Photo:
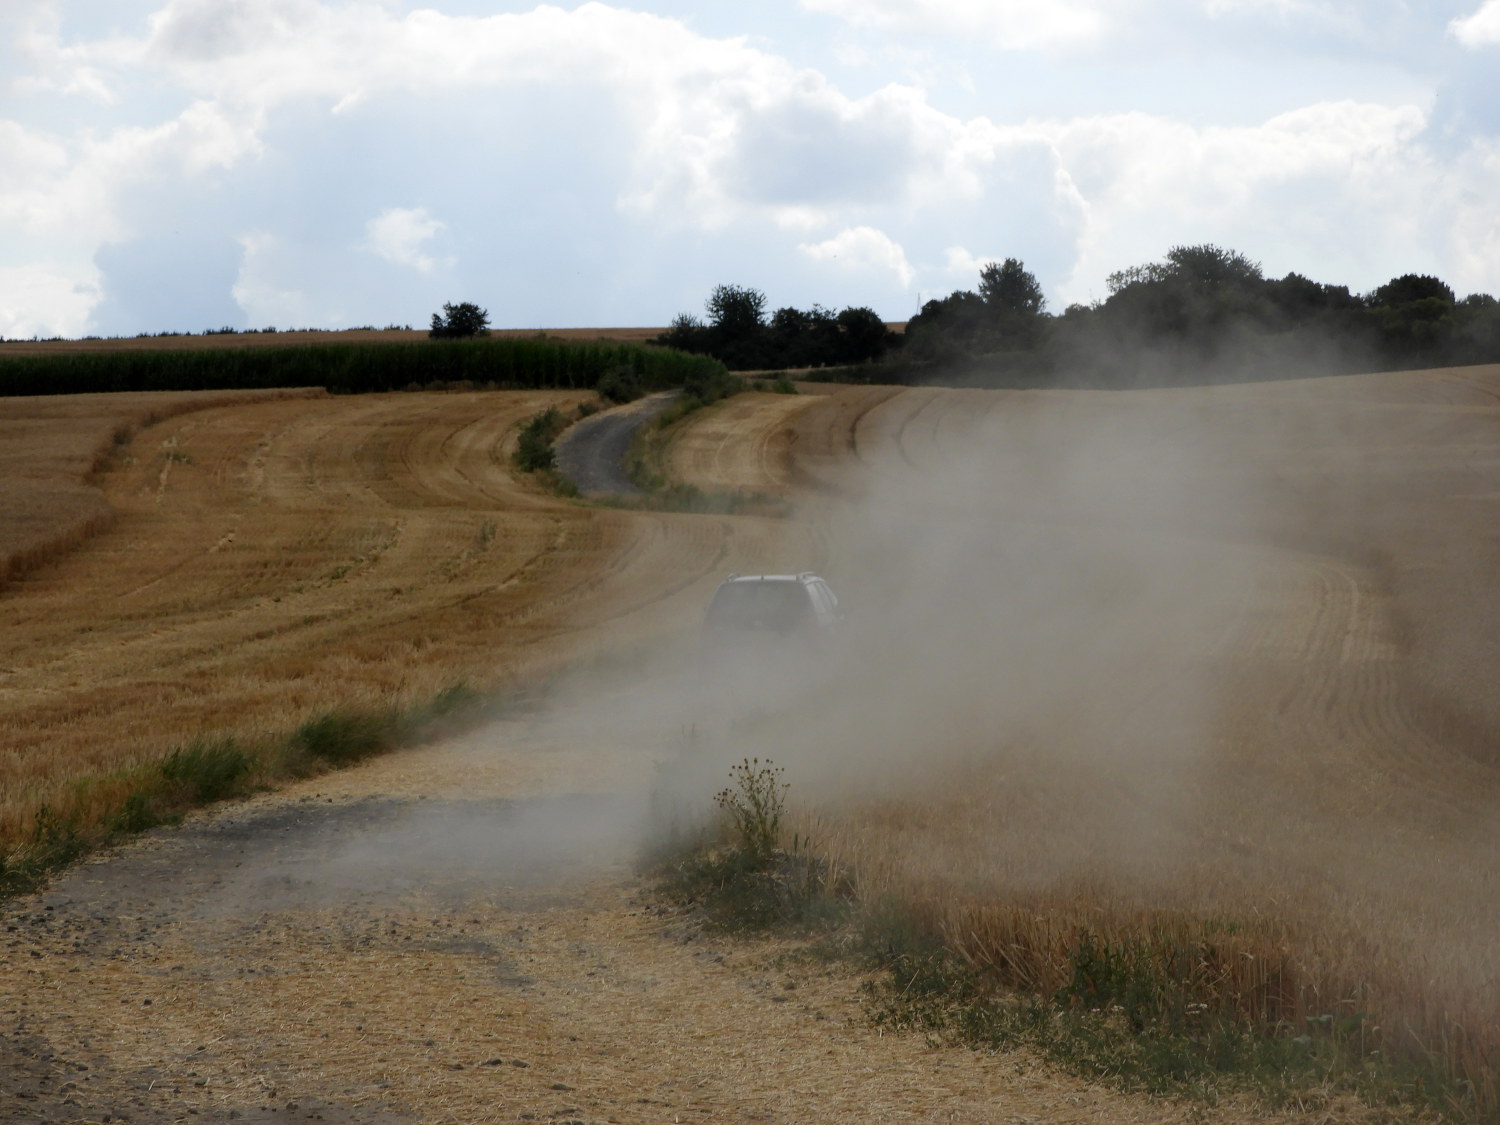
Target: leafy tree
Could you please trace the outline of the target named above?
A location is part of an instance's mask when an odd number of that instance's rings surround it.
[[[751,335],[764,326],[764,319],[766,298],[763,292],[752,288],[720,284],[711,293],[706,304],[710,324],[731,339]]]
[[[942,360],[975,354],[982,350],[990,317],[989,308],[982,297],[972,291],[959,290],[944,298],[928,300],[907,325],[904,351],[916,360]]]
[[[1176,246],[1170,249],[1166,256],[1173,275],[1177,279],[1205,287],[1235,286],[1246,287],[1262,281],[1261,266],[1242,254],[1209,243],[1192,246]]]
[[[465,338],[488,335],[488,313],[476,304],[465,302],[457,304],[444,303],[443,314],[433,313],[429,336],[433,338]]]
[[[1385,306],[1398,307],[1426,300],[1435,300],[1450,307],[1456,303],[1453,290],[1438,278],[1425,275],[1407,274],[1393,279],[1376,289],[1371,295],[1370,304],[1375,307]]]
[[[841,365],[871,362],[901,342],[872,309],[852,306],[837,313],[817,303],[805,310],[792,307],[777,308],[767,319],[765,294],[754,288],[719,284],[706,300],[707,324],[688,314],[678,316],[656,342],[714,356],[734,370]],[[982,300],[969,295],[982,309]]]
[[[784,307],[776,310],[772,315],[770,325],[771,331],[783,339],[792,340],[807,332],[813,323],[813,315],[793,307]]]
[[[1239,252],[1225,249],[1213,244],[1201,244],[1190,246],[1174,246],[1167,253],[1165,262],[1129,267],[1108,275],[1106,283],[1112,296],[1132,287],[1177,283],[1204,290],[1226,287],[1251,288],[1263,280],[1260,265]]]
[[[1160,263],[1151,263],[1143,265],[1134,266],[1110,273],[1106,278],[1106,287],[1112,296],[1132,286],[1160,283],[1169,279],[1172,275],[1171,267]]]
[[[847,307],[838,314],[837,321],[842,344],[840,361],[853,363],[868,362],[879,357],[889,344],[889,331],[877,313],[868,307]]]
[[[1001,314],[1033,318],[1041,315],[1045,308],[1045,298],[1035,276],[1026,269],[1020,259],[1008,258],[1001,263],[989,263],[981,269],[979,294],[990,308]]]
[[[833,314],[817,304],[805,311],[791,307],[780,308],[772,315],[768,331],[768,365],[791,367],[816,366],[836,361],[839,341],[838,324]]]
[[[661,344],[684,351],[705,354],[711,353],[713,349],[709,337],[711,331],[695,314],[683,313],[673,318],[670,326],[656,341]]]

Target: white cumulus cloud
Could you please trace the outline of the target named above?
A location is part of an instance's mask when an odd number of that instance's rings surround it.
[[[411,208],[388,208],[367,224],[364,247],[387,261],[412,268],[422,273],[431,273],[438,265],[439,261],[424,251],[424,246],[436,235],[445,228],[445,224],[432,217],[425,207]]]
[[[1198,126],[1146,114],[1113,115],[1030,125],[1056,148],[1063,169],[1083,201],[1086,219],[1070,279],[1063,286],[1066,301],[1103,297],[1102,279],[1118,268],[1157,259],[1173,244],[1213,241],[1264,259],[1269,270],[1327,271],[1322,280],[1354,280],[1370,268],[1370,254],[1410,254],[1413,264],[1429,258],[1447,218],[1435,200],[1473,189],[1473,183],[1445,176],[1420,147],[1426,117],[1420,108],[1340,102],[1315,105],[1246,126]]]
[[[241,236],[238,240],[242,251],[240,268],[231,292],[235,301],[246,314],[250,325],[290,327],[316,323],[317,317],[309,296],[299,289],[282,284],[278,278],[277,260],[282,249],[276,236],[264,231]]]
[[[835,264],[850,271],[872,271],[893,273],[903,288],[909,287],[914,277],[914,272],[902,247],[882,231],[865,225],[844,230],[830,239],[814,244],[802,244],[798,247],[802,253],[815,261]]]
[[[75,322],[93,299],[102,331],[170,328],[194,313],[121,301],[144,275],[183,254],[199,255],[215,319],[231,292],[254,325],[416,320],[444,295],[474,297],[521,323],[659,322],[741,268],[780,300],[909,304],[914,292],[975,284],[983,260],[1021,257],[1048,288],[1055,306],[1099,295],[1109,271],[1158,258],[1173,244],[1213,240],[1262,260],[1270,272],[1291,269],[1362,287],[1414,269],[1497,290],[1495,160],[1486,135],[1441,131],[1425,71],[1395,85],[1369,80],[1352,96],[1299,86],[1258,104],[1205,101],[1201,72],[1182,74],[1132,53],[1168,24],[1178,53],[1254,30],[1266,59],[1294,32],[1357,46],[1372,29],[1415,28],[1412,4],[1324,0],[816,0],[743,15],[746,36],[702,33],[680,19],[593,2],[470,15],[484,5],[385,0],[134,0],[95,31],[48,0],[0,0],[0,57],[14,72],[0,81],[0,266],[36,278],[36,301],[11,283],[4,323],[41,332]],[[1469,0],[1467,19],[1426,16],[1427,47],[1460,62],[1464,48],[1500,42],[1500,0]],[[865,53],[857,79],[835,79],[835,61],[810,40],[781,53],[814,12],[846,22],[833,36]],[[957,95],[952,80],[913,80],[896,47],[917,49],[937,67],[996,61],[995,73]],[[1098,64],[1100,89],[1057,101],[1047,90],[1089,80]],[[996,49],[1051,57],[999,60]],[[1066,62],[1073,50],[1087,51],[1088,68]]]
[[[1449,31],[1463,46],[1473,49],[1500,45],[1500,0],[1487,0],[1479,9],[1469,16],[1453,20],[1449,25]]]
[[[38,262],[30,265],[15,267],[0,266],[0,338],[62,337],[75,338],[87,332],[89,314],[101,297],[99,272],[89,263]]]

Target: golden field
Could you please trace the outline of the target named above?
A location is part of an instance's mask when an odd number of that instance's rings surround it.
[[[582,396],[563,392],[460,392],[212,403],[165,417],[185,397],[0,402],[0,423],[31,444],[6,445],[36,470],[6,509],[44,515],[7,541],[26,564],[0,593],[1,840],[20,840],[39,805],[64,800],[74,781],[149,760],[199,733],[283,729],[337,702],[425,697],[459,677],[488,687],[532,682],[583,658],[689,645],[708,595],[724,573],[818,569],[845,599],[849,640],[797,684],[769,686],[752,723],[731,723],[736,701],[660,688],[648,661],[633,661],[634,697],[604,694],[621,730],[658,732],[658,751],[612,750],[607,717],[558,735],[588,742],[572,785],[645,786],[664,762],[693,800],[741,755],[772,756],[787,772],[798,825],[867,902],[897,902],[995,980],[1044,991],[1057,987],[1069,940],[1084,928],[1115,942],[1227,926],[1210,973],[1228,1001],[1290,1026],[1354,1014],[1393,1047],[1432,1051],[1494,1106],[1500,1012],[1499,907],[1500,657],[1500,368],[1477,368],[1138,392],[819,388],[797,397],[747,393],[693,417],[676,433],[664,462],[680,482],[792,496],[789,520],[610,509],[563,500],[514,472],[508,457],[520,423],[547,404],[570,409]],[[423,771],[374,765],[357,771],[400,793],[428,785]],[[697,762],[670,745],[689,723],[701,732]]]

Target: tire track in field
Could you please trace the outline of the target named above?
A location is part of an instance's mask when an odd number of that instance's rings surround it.
[[[861,460],[868,465],[876,462],[894,452],[909,469],[919,470],[919,465],[912,459],[908,429],[927,411],[934,407],[942,393],[931,389],[912,389],[879,404],[860,418],[856,423]]]
[[[688,417],[675,432],[668,454],[669,476],[674,480],[690,483],[707,491],[785,492],[791,485],[791,474],[788,463],[796,419],[819,404],[819,396],[744,392]]]
[[[860,429],[863,418],[882,403],[905,392],[901,387],[874,386],[870,387],[840,387],[821,397],[811,406],[793,419],[790,447],[789,477],[794,483],[802,487],[847,498],[856,497],[863,487],[857,471],[851,471],[851,460],[862,462]]]

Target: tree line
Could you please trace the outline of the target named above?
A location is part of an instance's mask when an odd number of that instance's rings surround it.
[[[1364,295],[1297,274],[1267,279],[1258,263],[1236,251],[1203,244],[1171,247],[1163,260],[1118,271],[1107,278],[1108,298],[1051,314],[1037,278],[1015,257],[985,265],[976,288],[926,302],[901,335],[890,333],[869,309],[847,309],[836,315],[815,306],[811,314],[785,308],[766,319],[763,294],[734,286],[718,286],[708,301],[709,322],[681,316],[660,340],[682,349],[716,356],[733,369],[862,365],[838,376],[872,382],[929,382],[984,386],[1141,386],[1500,362],[1500,302],[1486,293],[1460,297],[1437,277],[1406,273]]]
[[[726,284],[714,287],[706,303],[707,321],[687,313],[677,316],[656,342],[679,350],[713,356],[733,370],[767,370],[781,368],[807,368],[870,363],[885,355],[900,340],[871,308],[850,306],[836,313],[815,303],[808,311],[786,306],[766,315],[766,294],[754,288]]]

